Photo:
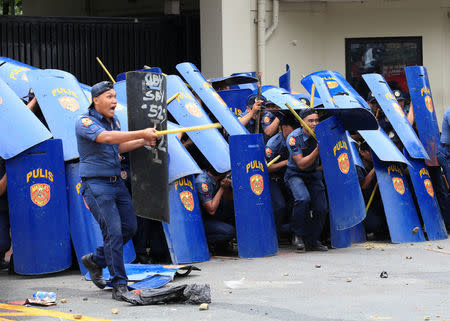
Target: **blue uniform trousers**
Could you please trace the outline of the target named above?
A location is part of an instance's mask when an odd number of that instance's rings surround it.
[[[115,182],[111,182],[101,179],[93,178],[82,181],[82,194],[93,215],[99,224],[102,232],[104,245],[97,248],[93,258],[96,263],[102,267],[108,267],[111,277],[111,282],[113,286],[121,284],[127,284],[127,278],[123,260],[123,245],[129,241],[135,233],[137,228],[136,217],[129,192],[123,181],[119,179]]]
[[[437,157],[438,161],[444,172],[446,178],[450,185],[450,146],[448,145],[444,145],[440,144],[437,149]]]
[[[234,238],[236,233],[234,225],[234,210],[232,202],[230,201],[221,200],[221,201],[214,215],[210,215],[206,213],[203,216],[203,221],[205,229],[205,232],[208,244],[215,245],[225,244],[230,241]]]
[[[6,210],[1,210],[0,208],[0,260],[4,258],[5,253],[10,249],[11,244],[10,233],[9,216],[9,212]]]
[[[283,179],[279,178],[275,180],[271,178],[270,181],[270,187],[271,197],[273,209],[274,219],[277,231],[278,234],[282,234],[290,232],[290,225],[287,221],[288,213],[288,196],[286,188]]]
[[[312,244],[318,240],[324,227],[328,212],[328,205],[324,185],[322,181],[322,174],[320,171],[306,172],[299,173],[288,169],[285,178],[287,186],[290,188],[294,199],[294,205],[292,213],[291,226],[293,234],[303,237],[306,243]]]

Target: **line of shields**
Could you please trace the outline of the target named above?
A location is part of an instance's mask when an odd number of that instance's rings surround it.
[[[120,74],[114,84],[118,101],[115,112],[123,130],[136,130],[148,127],[155,127],[162,136],[156,147],[141,148],[130,153],[131,183],[133,201],[137,216],[162,221],[173,265],[210,260],[194,178],[202,171],[176,135],[184,131],[216,171],[222,174],[231,170],[239,256],[247,258],[274,255],[278,250],[263,137],[259,134],[250,134],[234,114],[245,110],[248,96],[258,91],[255,73],[241,73],[208,81],[192,63],[180,63],[176,67],[180,75],[166,75],[157,67]],[[356,166],[363,166],[349,131],[358,132],[370,146],[377,179],[392,243],[425,241],[424,229],[429,240],[445,239],[447,235],[427,166],[437,166],[435,147],[440,139],[426,68],[418,66],[405,68],[420,139],[416,135],[383,77],[377,74],[364,75],[365,80],[403,143],[404,150],[400,151],[379,126],[367,103],[338,72],[321,70],[305,77],[300,81],[310,95],[291,94],[289,68],[280,78],[280,86],[264,86],[260,89],[263,96],[281,109],[295,114],[305,108],[320,108],[321,120],[315,129],[328,193],[332,247],[343,248],[365,240],[363,221],[369,204],[365,204],[356,172]],[[91,100],[89,86],[79,83],[73,75],[60,70],[41,70],[7,58],[0,58],[0,157],[6,159],[8,192],[15,271],[20,274],[33,275],[62,271],[72,265],[71,243],[78,259],[102,244],[102,233],[82,197],[75,129],[75,121],[88,110]],[[20,98],[29,94],[31,88],[44,116],[39,120]],[[124,248],[124,260],[127,264],[136,258],[131,240]],[[88,272],[79,263],[83,276]],[[215,91],[213,85],[227,89]],[[413,201],[414,193],[418,203],[417,209]],[[304,97],[312,103],[307,106]],[[413,184],[408,183],[407,174]]]

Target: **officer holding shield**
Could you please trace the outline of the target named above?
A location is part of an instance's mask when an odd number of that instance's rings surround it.
[[[323,175],[321,171],[317,169],[319,165],[319,148],[317,142],[307,131],[302,128],[297,128],[287,137],[286,142],[290,153],[284,178],[287,185],[291,191],[294,199],[294,204],[291,221],[293,236],[292,243],[298,251],[307,250],[326,251],[329,249],[319,241],[328,213],[328,207],[323,180]],[[307,108],[302,112],[301,116],[306,124],[314,131],[316,126],[319,122],[319,117],[316,110],[312,108]]]
[[[444,114],[442,125],[442,131],[440,139],[440,144],[437,149],[437,155],[440,166],[443,168],[444,174],[446,178],[448,183],[450,183],[450,108],[449,106]]]
[[[121,173],[120,154],[148,145],[155,146],[157,137],[155,129],[149,128],[142,130],[126,132],[120,132],[120,123],[114,114],[117,103],[116,94],[111,82],[104,81],[94,85],[91,90],[92,102],[87,113],[81,116],[75,126],[80,162],[80,175],[82,179],[81,192],[88,207],[101,227],[104,245],[97,248],[95,252],[82,256],[82,262],[89,271],[92,280],[97,287],[104,288],[106,283],[102,275],[102,268],[107,266],[109,270],[113,287],[112,295],[113,299],[122,300],[122,295],[127,292],[127,277],[123,260],[123,245],[129,241],[136,231],[136,217],[130,195],[123,181],[120,177]]]

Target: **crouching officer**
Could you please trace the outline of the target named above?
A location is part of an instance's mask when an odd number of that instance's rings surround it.
[[[115,109],[117,105],[116,93],[111,82],[104,81],[94,85],[91,90],[92,102],[87,113],[80,117],[76,124],[76,133],[80,162],[80,175],[82,179],[81,191],[85,201],[101,228],[104,244],[96,249],[95,253],[88,254],[82,257],[82,262],[89,271],[92,280],[97,287],[104,288],[106,283],[102,275],[102,268],[107,266],[109,270],[113,287],[112,298],[121,301],[123,293],[127,292],[127,277],[123,260],[123,245],[129,241],[136,231],[136,217],[130,195],[124,182],[120,177],[121,173],[120,153],[124,153],[146,145],[154,146],[158,137],[152,128],[136,131],[120,132],[120,124],[115,114]]]
[[[323,173],[316,168],[319,166],[319,149],[316,140],[306,131],[302,128],[297,128],[288,136],[286,141],[290,154],[285,175],[285,181],[292,193],[294,200],[291,223],[293,235],[292,244],[300,251],[305,249],[310,250],[326,251],[329,249],[321,243],[319,239],[325,223],[328,211],[327,199],[323,182]],[[316,110],[309,108],[304,110],[301,116],[305,122],[311,129],[314,133],[315,128],[319,121],[319,117]]]
[[[289,151],[286,145],[287,136],[292,133],[293,130],[298,127],[298,123],[292,116],[284,116],[281,121],[281,131],[270,138],[266,145],[265,151],[267,163],[269,162],[279,155],[280,155],[279,161],[271,165],[268,169],[270,177],[270,189],[275,221],[278,237],[282,235],[290,233],[290,228],[288,210],[288,201],[289,193],[284,182],[284,176],[289,156]]]
[[[232,246],[231,242],[235,237],[236,232],[235,229],[234,211],[231,184],[231,178],[225,177],[225,173],[217,173],[211,166],[196,177],[195,182],[198,195],[201,206],[204,226],[208,244],[213,255],[222,254],[232,254]]]

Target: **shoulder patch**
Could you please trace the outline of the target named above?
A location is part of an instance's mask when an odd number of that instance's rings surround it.
[[[208,193],[209,188],[208,190],[208,185],[206,183],[202,183],[201,186],[202,191],[206,193],[207,191]]]
[[[120,122],[116,121],[116,124],[119,129],[121,128],[119,123]]]
[[[264,124],[269,124],[271,119],[270,118],[269,116],[265,116],[263,122],[264,120]]]
[[[82,118],[81,121],[82,122],[84,126],[88,127],[93,124],[92,120],[90,118],[84,117],[86,118]]]
[[[273,150],[269,147],[267,147],[265,151],[267,159],[268,158],[270,158],[272,154]]]
[[[295,146],[296,142],[296,138],[292,136],[289,138],[289,146]]]

